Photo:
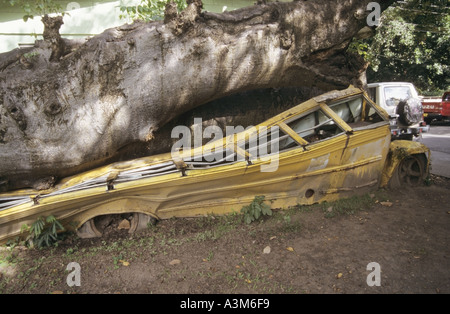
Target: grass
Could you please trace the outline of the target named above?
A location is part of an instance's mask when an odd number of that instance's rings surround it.
[[[381,190],[376,193],[372,194],[368,194],[353,196],[348,198],[344,198],[330,203],[325,202],[321,204],[322,212],[323,210],[325,218],[331,218],[342,215],[352,215],[358,212],[371,209],[376,201],[385,201],[386,197],[384,191]]]
[[[373,203],[373,199],[368,195],[361,196],[354,196],[346,199],[342,199],[332,203],[328,203],[326,202],[322,203],[322,209],[326,218],[330,218],[341,215],[352,215],[362,210],[368,209]]]

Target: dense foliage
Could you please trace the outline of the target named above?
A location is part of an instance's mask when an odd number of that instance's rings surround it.
[[[358,42],[357,48],[359,53],[364,55],[370,63],[367,73],[368,82],[395,81],[405,81],[412,82],[424,94],[440,94],[444,90],[450,90],[450,14],[447,0],[406,0],[397,2],[383,13],[380,26],[376,30],[376,35],[372,38]]]

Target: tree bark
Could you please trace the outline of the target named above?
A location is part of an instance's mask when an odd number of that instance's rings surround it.
[[[0,56],[0,187],[4,190],[30,186],[43,189],[59,178],[77,173],[114,160],[132,151],[134,156],[155,152],[168,140],[162,136],[161,130],[190,110],[228,96],[255,90],[291,87],[306,88],[322,91],[346,88],[349,84],[364,87],[366,64],[359,58],[346,52],[349,43],[366,25],[368,0],[302,1],[263,4],[220,14],[201,12],[201,0],[189,0],[187,10],[177,14],[172,11],[163,21],[145,23],[137,22],[108,30],[80,45],[65,45],[56,57],[52,44],[45,40],[39,42],[25,54],[7,53]],[[394,1],[379,1],[383,10]]]

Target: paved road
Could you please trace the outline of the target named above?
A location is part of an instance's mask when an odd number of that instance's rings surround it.
[[[434,174],[450,178],[450,123],[442,124],[432,124],[429,132],[422,135],[422,139],[418,141],[420,141],[429,147],[431,151],[431,160],[432,166],[431,173]]]

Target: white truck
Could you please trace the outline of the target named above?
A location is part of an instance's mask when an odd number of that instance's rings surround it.
[[[424,121],[422,102],[413,84],[404,82],[381,82],[379,83],[369,83],[367,92],[370,98],[377,104],[387,111],[390,117],[392,140],[399,139],[411,140],[415,137],[418,137],[421,133],[428,132],[429,128]]]

